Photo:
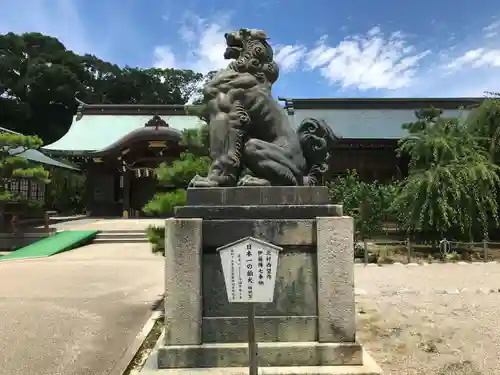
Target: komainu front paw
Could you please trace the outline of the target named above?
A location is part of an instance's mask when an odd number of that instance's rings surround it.
[[[241,178],[238,182],[237,186],[271,186],[271,184],[268,180],[260,178],[255,177],[250,175],[245,175],[245,176]]]
[[[189,183],[188,187],[197,188],[214,187],[218,187],[219,185],[218,181],[211,179],[208,177],[204,177],[199,175],[195,175]]]

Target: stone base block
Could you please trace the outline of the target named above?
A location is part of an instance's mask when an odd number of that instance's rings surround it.
[[[264,367],[275,366],[329,366],[352,365],[363,365],[363,349],[358,343],[329,343],[307,342],[270,342],[268,343],[259,343],[258,353],[260,366]],[[165,346],[158,348],[158,367],[162,369],[171,368],[188,368],[235,367],[246,366],[248,362],[248,343],[233,343],[219,344],[185,345]]]
[[[256,341],[261,342],[314,342],[318,341],[317,325],[317,316],[257,316],[255,325],[256,331]],[[207,343],[233,343],[248,342],[248,321],[247,317],[204,317],[202,328],[202,342]]]
[[[200,218],[204,220],[239,219],[311,219],[317,217],[328,217],[333,216],[338,217],[343,215],[343,209],[341,205],[322,204],[324,205],[260,205],[222,206],[200,206],[181,206],[175,208],[175,218]]]
[[[296,367],[292,366],[280,367],[259,367],[258,375],[382,375],[382,370],[371,357],[371,356],[363,350],[363,365],[319,366],[304,366]],[[158,353],[156,350],[148,359],[144,367],[140,372],[140,375],[191,375],[195,374],[206,375],[248,375],[248,367],[244,366],[238,367],[212,368],[186,368],[164,369],[158,369],[156,358]]]
[[[323,186],[267,186],[265,187],[238,187],[208,188],[187,188],[187,205],[202,205],[206,206],[217,205],[304,205],[329,204],[329,193],[327,188]]]

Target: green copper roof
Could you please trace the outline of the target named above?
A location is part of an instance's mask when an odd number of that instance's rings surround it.
[[[44,164],[57,167],[74,170],[80,170],[75,167],[59,161],[49,157],[37,150],[29,149],[20,153],[22,150],[21,148],[17,148],[9,151],[10,154],[18,156],[26,159],[33,162],[38,163]],[[22,135],[22,134],[11,130],[6,128],[0,127],[0,132],[12,133],[13,134]]]
[[[49,151],[64,151],[72,153],[81,153],[100,150],[110,145],[129,133],[144,126],[152,117],[152,115],[85,115],[78,120],[75,115],[72,125],[66,134],[59,140],[51,144],[44,146],[43,149]],[[203,123],[197,116],[179,115],[170,116],[164,115],[161,118],[172,128],[181,131],[186,129],[202,127]]]

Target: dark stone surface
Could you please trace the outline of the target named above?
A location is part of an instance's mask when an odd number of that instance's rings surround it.
[[[256,340],[259,342],[313,342],[317,341],[318,334],[317,329],[317,316],[260,316],[256,318]],[[207,317],[203,318],[203,328],[202,337],[204,343],[227,343],[248,342],[248,319],[245,315],[244,317]]]
[[[340,344],[328,343],[315,343],[311,342],[306,345],[300,342],[283,343],[279,342],[272,343],[268,342],[261,342],[258,349],[259,366],[263,367],[282,366],[316,366],[361,365],[363,352],[359,343]],[[160,347],[158,351],[158,368],[203,368],[248,366],[248,343],[235,343],[231,345],[185,345]],[[348,371],[352,374],[368,374],[365,372],[354,372]]]
[[[233,220],[230,219],[226,220],[203,220],[203,247],[218,247],[238,240],[249,236],[261,239],[279,246],[311,246],[316,244],[316,219],[249,219]]]
[[[324,186],[277,186],[275,187],[239,187],[217,188],[187,188],[187,204],[192,206],[201,205],[209,206],[216,205],[304,205],[330,204],[328,188]]]
[[[249,205],[247,206],[189,206],[177,207],[175,210],[175,217],[180,218],[200,218],[206,220],[231,219],[312,219],[317,217],[336,216],[342,216],[342,205]]]
[[[256,310],[256,316],[316,316],[318,303],[317,298],[317,258],[315,252],[287,252],[286,247],[279,258],[276,282],[273,303],[258,304]],[[247,317],[247,305],[228,302],[220,258],[218,254],[203,254],[202,287],[202,300],[203,318],[210,317]]]

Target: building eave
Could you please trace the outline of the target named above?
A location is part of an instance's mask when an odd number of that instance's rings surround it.
[[[88,104],[80,102],[77,112],[77,116],[80,117],[86,115],[124,115],[128,116],[135,115],[175,115],[177,116],[188,115],[185,105],[154,104]]]
[[[150,127],[144,127],[131,132],[122,137],[112,144],[100,150],[88,154],[93,157],[99,157],[121,153],[122,150],[140,142],[155,141],[163,141],[176,144],[176,145],[181,141],[182,133],[178,130],[165,127],[154,128]]]
[[[483,102],[486,98],[482,97],[467,97],[445,98],[283,98],[281,97],[277,100],[284,101],[286,110],[311,109],[417,109],[421,108],[434,107],[447,110],[463,108],[467,109],[478,105]]]
[[[68,164],[59,160],[54,159],[48,156],[44,153],[37,149],[29,149],[22,151],[21,147],[9,151],[12,154],[24,158],[32,162],[46,166],[78,171],[79,170],[77,167]],[[24,134],[2,127],[0,127],[0,132],[8,133],[17,135],[24,136]]]

